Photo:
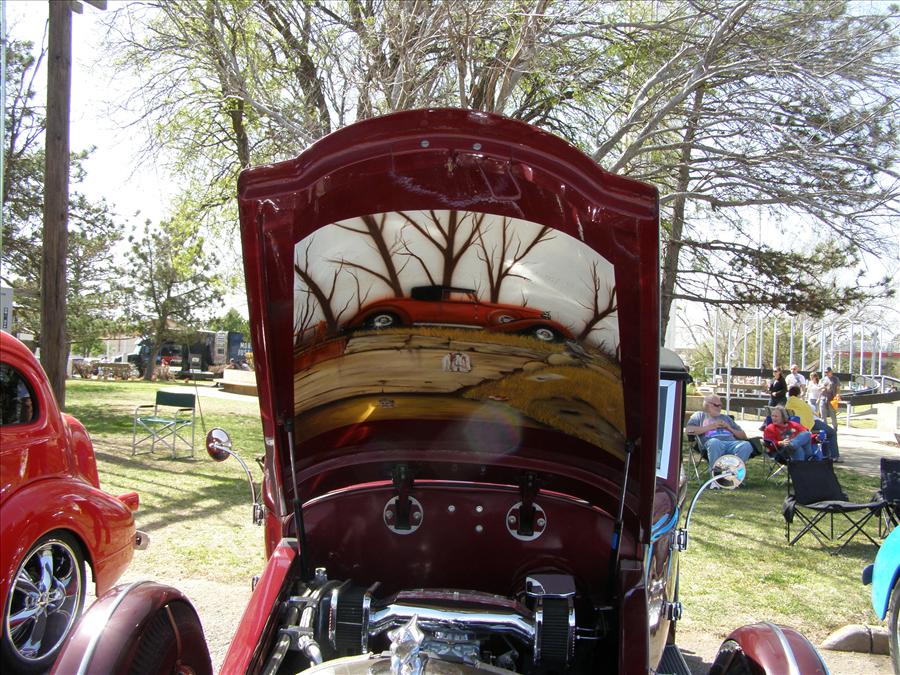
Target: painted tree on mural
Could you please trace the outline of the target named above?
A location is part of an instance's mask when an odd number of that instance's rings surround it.
[[[589,310],[590,316],[585,322],[584,326],[577,336],[579,340],[585,340],[605,319],[615,316],[617,310],[616,289],[611,279],[600,271],[598,263],[594,261],[591,266],[589,287],[592,299],[590,304],[581,304],[585,309]]]
[[[315,262],[311,263],[310,256],[315,240],[315,236],[306,239],[296,256],[294,267],[295,278],[295,295],[302,298],[298,311],[295,300],[294,332],[296,341],[301,342],[311,337],[338,334],[342,320],[350,309],[354,307],[357,312],[368,298],[370,286],[363,290],[354,267],[362,268],[358,265],[351,265],[343,261],[336,261],[336,265],[328,274],[324,281],[317,279],[314,273]],[[348,295],[343,293],[339,302],[335,300],[342,287],[351,287],[356,291]],[[324,324],[322,330],[317,332],[318,323]]]
[[[377,271],[374,267],[343,259],[331,261],[337,262],[350,269],[356,269],[366,273],[385,283],[396,297],[403,297],[403,290],[400,283],[399,275],[403,270],[404,265],[398,269],[395,262],[395,258],[402,247],[402,240],[396,236],[390,242],[385,231],[386,213],[379,216],[365,215],[359,218],[362,222],[362,227],[357,228],[345,223],[337,223],[336,227],[352,233],[364,235],[370,239],[373,247],[377,252],[378,261],[384,267],[383,271]]]
[[[452,209],[445,223],[434,211],[428,212],[426,220],[420,221],[404,212],[400,214],[406,223],[405,229],[409,228],[423,237],[440,255],[439,270],[432,270],[419,253],[408,245],[408,235],[404,240],[403,255],[415,260],[432,285],[453,286],[454,273],[460,261],[473,245],[478,236],[483,224],[484,214],[463,213]]]
[[[504,280],[511,278],[525,279],[516,270],[529,255],[542,243],[553,239],[553,229],[544,225],[534,234],[524,240],[512,225],[510,219],[503,217],[499,225],[499,240],[494,235],[494,241],[489,244],[481,228],[476,235],[479,258],[485,266],[485,278],[488,284],[488,295],[490,302],[498,302]]]

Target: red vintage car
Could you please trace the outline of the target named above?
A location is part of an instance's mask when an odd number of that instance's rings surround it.
[[[0,332],[0,551],[0,606],[2,610],[2,661],[4,672],[46,672],[79,617],[85,598],[86,564],[90,564],[98,595],[111,588],[131,561],[137,538],[132,512],[138,510],[138,494],[130,493],[117,498],[101,492],[91,441],[84,427],[76,419],[59,411],[43,370],[27,348],[8,333]]]
[[[688,375],[678,357],[659,348],[658,203],[654,187],[611,174],[563,140],[522,123],[490,114],[461,110],[415,110],[367,120],[334,132],[291,161],[247,170],[239,178],[239,198],[245,269],[265,447],[261,496],[253,515],[263,526],[268,560],[222,664],[222,673],[689,673],[675,643],[677,620],[682,616],[677,557],[687,546],[687,485],[681,471],[681,428]],[[472,286],[551,312],[579,341],[500,340],[479,331],[371,331],[330,341],[327,358],[308,358],[296,336],[321,323],[335,336],[343,316],[377,296],[407,297],[423,280],[473,279]],[[148,635],[162,664],[156,672],[209,672],[211,668],[191,606],[172,589],[149,585],[115,590],[100,600],[92,630],[71,638],[56,664],[56,672],[127,672]],[[734,631],[716,658],[716,673],[827,673],[814,647],[792,629],[761,623]],[[206,443],[215,460],[231,454],[228,433],[214,428]],[[739,461],[709,481],[735,487],[744,472]],[[158,638],[160,624],[170,627],[168,641]]]
[[[477,328],[495,332],[530,335],[547,342],[575,338],[568,328],[552,320],[550,312],[528,307],[485,302],[480,301],[475,289],[440,286],[418,286],[412,288],[409,298],[388,298],[368,304],[345,325],[348,329],[363,328],[381,329],[402,326],[425,325]]]

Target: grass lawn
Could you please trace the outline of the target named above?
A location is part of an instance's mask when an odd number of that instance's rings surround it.
[[[200,397],[194,458],[174,460],[158,447],[156,453],[131,456],[132,422],[135,406],[153,402],[156,390],[166,385],[154,383],[68,380],[66,393],[67,410],[86,426],[93,440],[102,489],[114,494],[135,490],[140,493],[141,505],[136,517],[137,527],[150,535],[151,544],[147,550],[135,552],[131,570],[149,578],[174,583],[181,578],[203,578],[243,584],[264,565],[263,529],[252,524],[249,488],[244,472],[233,459],[220,463],[210,460],[205,450],[205,433],[199,417],[201,411],[206,430],[219,425],[229,431],[235,448],[251,469],[256,480],[261,480],[261,472],[254,459],[263,454],[262,428],[255,399],[251,403],[208,397]],[[194,388],[184,385],[183,390],[190,393]]]
[[[863,567],[873,561],[877,549],[860,535],[838,555],[829,555],[809,533],[794,547],[787,547],[781,510],[786,488],[766,481],[762,460],[757,458],[748,464],[748,480],[736,491],[710,491],[701,498],[692,518],[689,547],[681,559],[682,600],[685,607],[685,623],[725,633],[741,624],[764,620],[794,626],[817,643],[834,630],[849,623],[880,624],[871,609],[870,587],[862,585],[860,579]],[[877,487],[877,479],[839,469],[838,478],[851,499],[867,501]],[[874,518],[866,528],[874,537],[878,532]],[[835,518],[835,530],[841,533],[843,516]],[[792,536],[799,530],[796,518],[791,530]],[[693,480],[688,495],[692,496],[697,484]]]
[[[690,547],[681,557],[681,592],[687,626],[724,634],[738,625],[764,619],[795,626],[816,641],[846,623],[878,623],[870,608],[869,589],[860,583],[861,569],[874,559],[875,548],[859,539],[838,556],[829,555],[810,535],[793,547],[786,547],[780,510],[786,488],[765,481],[761,459],[750,461],[748,482],[737,491],[711,491],[701,499],[692,519]],[[152,402],[159,383],[70,380],[67,385],[67,409],[84,423],[93,437],[102,487],[114,494],[136,489],[142,497],[137,526],[151,534],[150,549],[136,552],[131,571],[177,585],[178,578],[204,578],[242,585],[263,568],[263,529],[252,525],[248,486],[239,465],[232,460],[216,464],[206,457],[200,420],[194,459],[173,460],[165,452],[131,457],[132,418],[135,405]],[[257,479],[262,475],[254,459],[263,453],[262,431],[255,399],[242,401],[205,397],[200,400],[206,429],[219,425],[227,430]],[[876,488],[877,481],[842,469],[837,475],[852,499],[866,500]],[[688,492],[689,501],[697,485],[693,481]],[[868,530],[877,531],[873,520]]]

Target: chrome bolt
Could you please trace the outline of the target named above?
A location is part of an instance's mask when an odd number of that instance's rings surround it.
[[[475,529],[476,533],[482,533],[484,528],[483,527],[483,526],[479,524],[480,525],[476,525]]]
[[[451,505],[453,504],[449,505],[447,509],[449,513],[453,513],[457,510],[456,509],[455,505]]]
[[[389,510],[385,511],[385,517],[388,519],[390,519],[394,517],[394,514],[392,510]]]
[[[508,523],[511,525],[515,525],[516,521],[516,517],[514,515],[510,515],[508,518]]]
[[[475,151],[481,150],[482,146],[480,143],[474,143],[472,146],[473,150],[477,150]]]
[[[484,507],[482,505],[478,505],[474,508],[477,513],[481,513],[484,511]]]
[[[425,148],[429,147],[430,144],[428,140],[423,140],[420,142],[420,146],[423,148]]]
[[[546,520],[543,518],[539,518],[537,521],[537,525],[540,527],[544,527],[546,524]]]
[[[414,520],[418,521],[422,519],[422,513],[418,511],[414,512],[413,512],[412,516]]]

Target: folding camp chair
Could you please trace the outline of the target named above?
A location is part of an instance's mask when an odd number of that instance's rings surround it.
[[[778,446],[770,440],[762,439],[764,449],[763,456],[766,469],[766,481],[773,480],[780,478],[782,485],[785,480],[783,473],[786,469],[790,459],[788,452],[783,448]]]
[[[196,396],[191,393],[157,391],[155,403],[137,406],[134,414],[133,429],[132,455],[154,452],[158,442],[171,449],[173,459],[177,457],[177,442],[180,441],[190,449],[190,457],[194,456],[195,424],[195,410]],[[188,428],[191,430],[189,440],[187,434]],[[143,435],[138,439],[138,433]],[[148,444],[150,449],[144,449]]]
[[[764,449],[763,454],[766,465],[767,473],[766,480],[772,480],[779,477],[786,468],[787,464],[790,460],[790,451],[777,445],[771,441],[763,439],[762,441]],[[819,454],[822,454],[821,448],[824,437],[824,432],[811,432],[813,448],[819,447]],[[766,416],[762,427],[763,429],[771,423],[771,416]],[[799,423],[800,419],[796,416],[790,416],[789,420]]]
[[[875,494],[873,501],[882,500],[884,504],[881,513],[881,523],[879,527],[879,534],[882,534],[881,525],[884,525],[884,534],[900,524],[900,459],[882,457],[880,461],[881,487]]]
[[[708,456],[701,444],[698,436],[691,434],[686,435],[688,446],[688,454],[691,466],[698,482],[702,483],[700,465],[705,462],[708,465]],[[708,471],[708,467],[704,471]]]
[[[788,493],[782,508],[785,524],[785,534],[791,546],[809,532],[823,545],[828,548],[829,542],[845,540],[833,553],[839,552],[860,533],[877,547],[878,543],[865,531],[864,526],[873,517],[880,517],[883,501],[860,503],[850,502],[839,483],[831,460],[788,462]],[[834,532],[834,514],[841,514],[849,523],[848,527],[835,537]],[[800,531],[791,539],[790,526],[795,516],[803,525]],[[827,516],[829,523],[829,533],[824,532],[820,527]]]

